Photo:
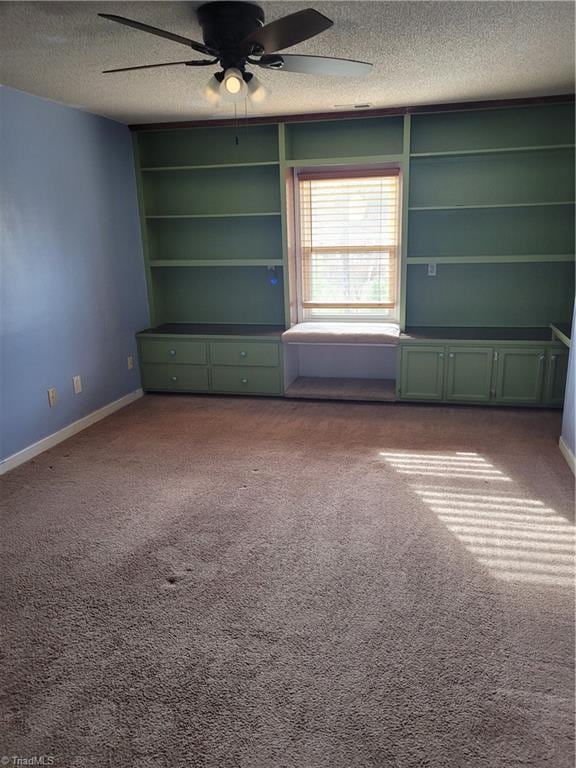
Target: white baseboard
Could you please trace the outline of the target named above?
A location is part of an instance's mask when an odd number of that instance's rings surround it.
[[[559,446],[560,450],[569,466],[574,474],[576,475],[576,459],[570,448],[562,437],[560,437],[559,442]]]
[[[138,389],[112,402],[63,428],[57,432],[8,457],[0,462],[0,476],[30,460],[39,454],[51,448],[106,417],[128,405],[143,396],[143,389]]]

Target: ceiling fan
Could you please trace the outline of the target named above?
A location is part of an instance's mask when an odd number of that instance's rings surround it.
[[[264,11],[254,3],[222,1],[203,4],[196,11],[204,42],[200,43],[183,36],[117,15],[101,13],[101,17],[181,44],[210,58],[187,60],[105,70],[105,74],[180,65],[196,67],[216,65],[222,68],[208,81],[204,95],[214,103],[224,100],[238,102],[247,97],[256,102],[263,100],[267,93],[252,72],[246,70],[246,66],[314,75],[360,76],[370,71],[372,63],[329,57],[277,53],[319,34],[332,26],[332,21],[314,9],[301,10],[264,25]]]

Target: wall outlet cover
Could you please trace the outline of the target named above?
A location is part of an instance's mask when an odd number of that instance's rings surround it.
[[[82,384],[81,377],[80,375],[76,375],[74,376],[73,377],[73,382],[74,394],[78,394],[82,392]]]
[[[134,368],[134,359],[132,355],[129,355],[127,358],[127,367],[130,371],[131,370]]]
[[[437,267],[436,263],[429,263],[428,266],[428,276],[433,277],[437,276]]]
[[[48,396],[48,400],[50,407],[52,407],[56,406],[57,402],[57,392],[56,388],[49,388],[47,391]]]

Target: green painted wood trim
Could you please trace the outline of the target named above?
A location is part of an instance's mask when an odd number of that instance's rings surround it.
[[[521,255],[517,254],[513,255],[463,256],[432,256],[412,257],[408,256],[407,260],[408,264],[417,264],[440,263],[451,264],[476,263],[539,262],[571,262],[575,258],[574,254],[561,254],[547,255],[529,254]]]
[[[571,339],[553,324],[550,324],[551,331],[555,337],[563,343],[566,347],[571,348]]]
[[[240,268],[245,267],[269,267],[283,267],[284,263],[282,259],[205,259],[183,260],[164,260],[160,259],[150,261],[148,265],[152,268],[199,267],[236,267]]]
[[[405,154],[389,154],[387,155],[358,156],[306,159],[297,159],[283,160],[282,164],[287,167],[291,167],[306,168],[310,167],[332,165],[336,166],[355,165],[355,166],[362,165],[388,164],[397,163],[405,159]]]
[[[432,158],[436,157],[440,158],[444,157],[476,155],[524,152],[538,152],[554,150],[574,149],[575,144],[561,144],[557,145],[551,145],[516,147],[503,147],[484,149],[456,150],[435,152],[415,153],[411,153],[411,158]]]
[[[403,146],[401,182],[402,186],[401,217],[400,271],[399,316],[400,331],[404,330],[406,323],[406,316],[407,298],[406,294],[407,288],[408,244],[409,202],[410,147],[411,135],[411,119],[410,115],[405,115],[403,127]]]
[[[282,215],[280,211],[276,212],[264,212],[242,213],[230,213],[208,214],[172,214],[150,215],[145,216],[146,219],[203,219],[226,218],[253,217],[274,216],[278,217]]]
[[[288,202],[286,192],[286,178],[285,180],[286,168],[285,162],[286,156],[286,132],[285,125],[282,123],[278,125],[278,146],[280,165],[279,181],[280,185],[281,217],[282,263],[284,267],[284,293],[283,297],[284,303],[284,320],[286,329],[290,327],[290,295],[288,253],[288,234],[287,229],[288,225],[287,208]]]
[[[146,220],[144,196],[138,143],[138,135],[134,134],[132,140],[135,169],[135,174],[141,233],[145,273],[150,320],[152,326],[157,324],[155,301],[150,264],[148,236]]]
[[[140,168],[142,172],[155,172],[188,171],[217,169],[244,168],[268,166],[274,166],[279,164],[278,160],[273,161],[251,162],[193,165],[169,166],[149,166]]]
[[[572,206],[576,203],[573,201],[559,201],[555,202],[504,203],[494,204],[481,204],[467,205],[445,206],[414,206],[409,208],[409,211],[434,211],[455,210],[478,209],[511,208],[534,207],[557,206]]]

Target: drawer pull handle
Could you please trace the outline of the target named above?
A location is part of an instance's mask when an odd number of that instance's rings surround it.
[[[169,353],[171,356],[175,356],[176,355],[176,351],[175,349],[171,349],[170,348]]]
[[[453,359],[454,357],[454,353],[450,353],[449,356],[449,358]]]
[[[240,357],[245,358],[247,356],[247,352],[245,351],[241,351],[240,353]]]
[[[248,379],[246,378],[242,378],[241,381],[242,384],[246,384],[248,383]]]
[[[176,382],[177,380],[177,376],[171,376],[171,380],[172,382]]]

